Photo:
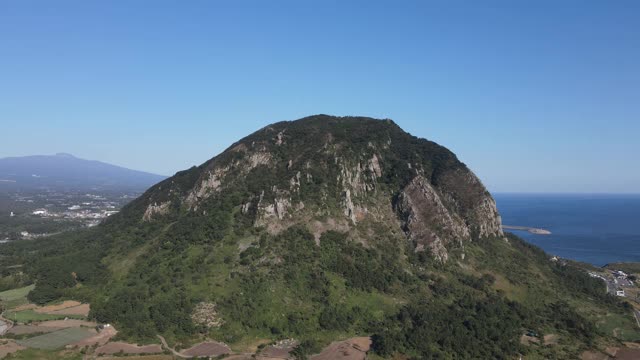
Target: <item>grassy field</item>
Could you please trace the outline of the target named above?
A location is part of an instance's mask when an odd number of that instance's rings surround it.
[[[61,351],[55,351],[32,349],[26,349],[17,352],[6,357],[6,359],[17,360],[81,360],[83,355],[77,352]]]
[[[52,350],[60,348],[68,344],[76,342],[91,336],[93,333],[84,328],[68,328],[65,329],[23,340],[16,341],[21,345],[32,348],[47,350]]]
[[[640,341],[640,331],[637,326],[632,314],[627,315],[613,314],[608,314],[602,318],[597,324],[599,329],[607,334],[612,335],[623,341]]]
[[[30,285],[25,287],[0,292],[0,300],[5,308],[11,308],[28,303],[28,301],[26,297],[29,292],[34,289],[35,285]]]
[[[24,287],[0,292],[0,300],[5,301],[10,301],[26,297],[29,292],[35,288],[35,285],[31,285]]]
[[[75,319],[84,319],[84,316],[80,315],[49,314],[39,313],[32,310],[24,310],[16,312],[12,311],[5,311],[3,314],[4,317],[10,320],[20,323],[27,323],[35,321],[62,320],[66,318]]]

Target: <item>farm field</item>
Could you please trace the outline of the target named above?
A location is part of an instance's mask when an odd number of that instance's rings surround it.
[[[29,292],[35,288],[35,285],[30,285],[25,287],[14,289],[8,290],[1,292],[0,293],[0,300],[4,301],[8,301],[15,300],[20,298],[24,298]]]
[[[11,308],[28,303],[28,301],[26,297],[29,292],[35,288],[35,285],[30,285],[25,287],[0,292],[0,300],[6,308]]]
[[[48,312],[46,313],[57,315],[80,316],[86,317],[89,314],[90,308],[89,304],[81,304],[79,305],[65,308],[58,310]],[[43,311],[38,311],[41,312]]]
[[[57,349],[69,344],[80,341],[91,336],[95,335],[96,332],[85,328],[76,327],[74,328],[69,328],[37,336],[28,339],[16,341],[17,343],[25,347],[48,350],[52,350]]]
[[[214,357],[223,355],[231,353],[231,349],[224,344],[219,343],[215,342],[204,342],[195,345],[192,347],[181,352],[183,354],[192,357]]]
[[[46,333],[55,331],[63,329],[60,327],[47,327],[35,325],[14,325],[8,332],[9,334],[20,335],[31,334],[42,333]]]
[[[60,320],[67,318],[79,319],[83,319],[85,317],[81,315],[61,314],[53,314],[41,313],[31,310],[13,311],[9,310],[4,312],[3,316],[7,319],[12,320],[19,323],[27,323],[37,321]]]
[[[48,321],[42,322],[37,324],[37,326],[42,327],[57,327],[61,328],[78,327],[88,327],[93,328],[97,326],[98,324],[94,322],[82,320],[72,319],[66,320],[58,320]]]
[[[96,354],[105,354],[110,355],[117,354],[121,352],[124,354],[146,354],[161,353],[163,352],[162,348],[159,344],[138,346],[138,345],[120,342],[111,342],[96,349]]]
[[[71,352],[66,350],[58,351],[45,350],[33,349],[26,349],[15,352],[11,356],[11,360],[82,360],[82,354],[75,352]]]
[[[601,319],[597,324],[599,329],[604,332],[620,338],[623,341],[636,341],[640,340],[640,330],[637,329],[635,321],[630,314],[628,317],[617,314],[608,314],[605,316],[601,317]]]
[[[81,303],[76,301],[70,300],[66,300],[62,302],[55,302],[45,306],[37,307],[34,310],[41,313],[48,313],[55,312],[61,310],[67,309],[81,305]]]
[[[175,357],[171,355],[141,355],[139,356],[128,356],[127,355],[126,360],[171,360],[175,359]],[[121,356],[107,356],[105,357],[101,357],[98,359],[103,360],[121,360],[124,358]]]

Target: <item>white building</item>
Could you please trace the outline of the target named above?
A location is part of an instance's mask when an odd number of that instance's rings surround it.
[[[616,276],[622,277],[625,278],[627,277],[627,274],[622,271],[619,270],[615,272]]]

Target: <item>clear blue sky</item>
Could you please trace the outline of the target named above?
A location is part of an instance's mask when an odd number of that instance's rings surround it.
[[[385,1],[47,1],[9,0],[0,2],[0,157],[61,152],[167,175],[209,159],[241,137],[269,123],[320,113],[392,118],[407,131],[450,147],[494,191],[545,192],[640,192],[640,1],[609,1]]]

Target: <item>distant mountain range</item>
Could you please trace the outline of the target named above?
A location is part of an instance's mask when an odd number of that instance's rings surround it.
[[[143,190],[166,178],[165,176],[134,170],[94,160],[81,159],[67,153],[59,153],[54,155],[41,155],[18,157],[8,157],[0,159],[0,191],[7,190],[55,189],[66,190],[73,189],[78,190],[91,189],[112,190],[116,189]]]

